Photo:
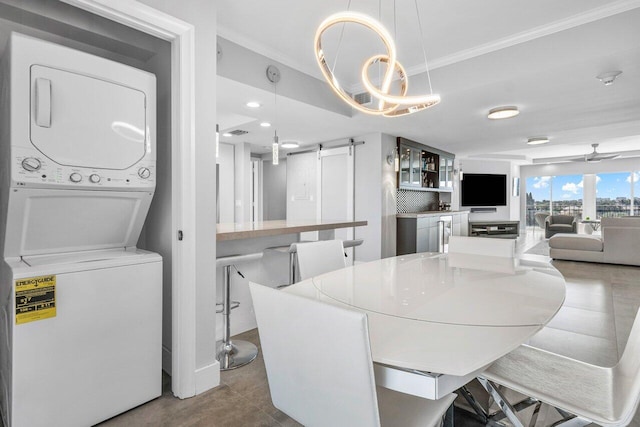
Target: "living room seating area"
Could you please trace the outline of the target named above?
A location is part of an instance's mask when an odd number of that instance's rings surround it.
[[[550,257],[554,259],[631,265],[640,265],[640,217],[633,217],[601,218],[601,236],[595,235],[571,234],[555,234],[549,239]]]
[[[577,224],[575,216],[569,215],[548,215],[545,220],[545,238],[549,238],[558,233],[577,233]]]

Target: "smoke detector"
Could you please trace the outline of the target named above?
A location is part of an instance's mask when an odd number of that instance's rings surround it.
[[[622,72],[620,71],[612,71],[604,73],[603,73],[595,77],[598,79],[606,86],[612,85],[615,80]]]

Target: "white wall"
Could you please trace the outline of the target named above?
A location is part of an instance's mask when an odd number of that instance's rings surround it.
[[[287,180],[287,158],[281,158],[278,165],[272,165],[271,159],[267,160],[262,160],[263,176],[263,220],[281,220],[286,219],[286,210],[287,200],[286,196]]]
[[[381,170],[381,217],[381,258],[396,256],[396,224],[397,202],[397,174],[394,163],[390,165],[385,161],[388,155],[395,155],[395,150],[397,146],[396,137],[386,134],[381,134],[381,161],[382,165]]]
[[[251,167],[251,148],[249,143],[239,143],[235,145],[234,168],[234,206],[235,210],[234,219],[235,223],[241,223],[251,221],[251,182],[252,178]]]
[[[508,184],[509,188],[507,197],[509,206],[510,215],[509,219],[514,221],[520,219],[520,195],[522,194],[520,190],[520,165],[514,163],[510,163],[510,176]],[[519,225],[524,228],[524,221]]]
[[[382,193],[381,189],[382,183],[382,133],[372,133],[353,137],[355,141],[365,141],[365,144],[356,147],[355,181],[355,220],[366,220],[369,224],[365,227],[355,227],[355,239],[364,239],[363,245],[355,249],[355,261],[368,261],[380,259],[382,255]]]
[[[218,207],[220,214],[219,223],[234,223],[235,188],[234,145],[223,143],[219,143],[219,156],[217,160],[219,172],[218,192],[219,190]]]
[[[163,354],[163,369],[171,374],[172,320],[172,246],[174,235],[171,222],[172,190],[171,151],[171,95],[170,78],[171,62],[170,49],[164,55],[157,55],[148,62],[146,69],[156,75],[157,81],[157,143],[156,147],[157,161],[157,179],[155,192],[150,209],[145,222],[144,234],[138,244],[141,248],[160,253],[163,259],[163,319],[162,332]]]
[[[196,314],[196,381],[194,393],[199,393],[219,384],[219,365],[215,359],[215,306],[216,284],[215,278],[216,236],[216,213],[215,190],[216,179],[215,164],[216,82],[216,57],[215,53],[217,22],[215,2],[208,0],[192,0],[188,2],[178,2],[170,0],[141,0],[141,2],[194,25],[195,31],[194,63],[195,77],[195,164],[193,165],[196,179],[196,228],[193,235],[184,237],[196,239]]]
[[[496,207],[496,212],[482,213],[471,213],[469,217],[469,221],[490,221],[513,220],[518,220],[518,209],[513,206],[518,204],[519,197],[512,197],[512,181],[513,175],[511,162],[507,161],[470,159],[456,159],[457,164],[456,168],[462,167],[463,173],[503,174],[507,176],[507,206],[500,206]],[[452,196],[451,204],[452,210],[469,209],[460,206],[460,197],[459,174],[454,176],[454,190]]]
[[[277,85],[277,95],[300,101],[330,111],[350,117],[352,116],[352,108],[337,97],[327,86],[326,82],[299,71],[230,41],[222,37],[218,37],[218,43],[224,52],[217,69],[217,75],[264,90],[269,93],[273,93],[273,84],[267,79],[265,74],[267,66],[274,65],[280,70],[281,78]],[[274,23],[274,25],[286,25],[286,23]]]
[[[583,191],[583,215],[581,216],[585,219],[590,218],[596,219],[596,191]],[[596,174],[583,174],[583,189],[591,188],[595,189],[597,183],[596,178]]]

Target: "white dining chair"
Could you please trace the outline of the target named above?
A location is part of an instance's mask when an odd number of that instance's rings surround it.
[[[346,266],[343,244],[341,240],[323,240],[296,244],[297,262],[300,281],[323,273],[340,269]]]
[[[636,317],[624,351],[617,365],[610,367],[597,366],[537,348],[524,345],[496,361],[482,375],[481,382],[495,398],[500,396],[493,393],[495,389],[488,380],[574,415],[565,418],[567,425],[578,426],[593,423],[606,427],[627,426],[632,420],[640,402],[640,310]],[[508,408],[507,401],[500,406]],[[553,425],[564,425],[559,422]]]
[[[454,393],[437,400],[429,400],[379,387],[375,383],[366,314],[274,289],[254,283],[249,283],[253,301],[271,396],[274,406],[305,426],[394,426],[436,426],[441,424],[443,417],[455,398]]]
[[[459,253],[481,255],[495,256],[513,258],[515,257],[515,240],[511,239],[460,236],[449,236],[448,253]]]

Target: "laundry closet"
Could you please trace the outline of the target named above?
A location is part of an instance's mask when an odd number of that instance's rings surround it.
[[[169,119],[169,79],[170,55],[168,44],[126,29],[95,16],[81,24],[84,12],[65,6],[52,10],[19,12],[3,5],[0,9],[2,54],[1,72],[0,157],[2,163],[0,181],[0,405],[5,426],[78,425],[95,424],[159,396],[162,391],[162,360],[170,365],[171,331],[170,305],[171,233],[164,224],[171,209]]]

